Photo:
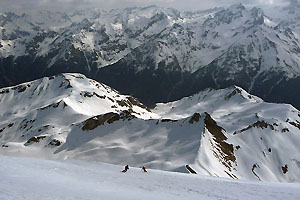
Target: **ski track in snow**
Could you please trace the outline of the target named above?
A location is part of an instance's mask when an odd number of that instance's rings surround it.
[[[241,199],[245,200],[250,199],[274,200],[278,199],[297,199],[300,195],[300,184],[250,182],[204,176],[197,176],[189,174],[174,173],[148,169],[148,173],[141,172],[140,169],[132,168],[125,174],[119,172],[124,168],[119,166],[93,162],[67,161],[51,161],[28,158],[17,158],[0,156],[0,186],[1,190],[0,195],[1,200],[36,200],[44,199],[66,200],[114,199],[183,199],[205,199],[209,200],[220,199]]]

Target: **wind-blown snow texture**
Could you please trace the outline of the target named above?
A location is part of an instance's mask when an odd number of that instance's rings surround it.
[[[181,172],[188,172],[185,167],[187,163],[200,174],[241,179],[269,181],[296,182],[300,181],[300,159],[299,155],[300,129],[300,112],[290,105],[266,103],[259,98],[249,94],[239,87],[233,87],[221,90],[206,90],[193,96],[178,101],[165,104],[159,104],[152,111],[132,97],[122,95],[104,84],[91,80],[80,74],[64,74],[53,77],[45,78],[13,87],[0,89],[0,155],[26,156],[53,159],[74,159],[104,162],[121,165],[140,166],[145,165],[149,168]]]
[[[131,8],[120,10],[105,11],[101,10],[77,11],[68,14],[64,13],[43,12],[32,14],[18,15],[14,13],[8,13],[0,14],[0,54],[1,60],[0,75],[0,87],[12,85],[31,80],[64,72],[79,72],[99,81],[106,83],[122,92],[136,96],[147,105],[152,105],[157,102],[165,102],[191,95],[208,87],[217,88],[224,88],[234,85],[238,85],[250,92],[268,101],[290,103],[299,108],[299,95],[296,91],[300,91],[300,43],[299,18],[300,6],[291,6],[283,8],[279,12],[280,18],[269,17],[259,8],[246,8],[241,5],[235,5],[225,9],[216,9],[200,12],[180,12],[174,9],[164,9],[153,6],[144,8]]]
[[[299,184],[250,182],[208,177],[158,171],[154,170],[148,170],[148,173],[141,172],[140,169],[132,168],[125,174],[119,172],[123,167],[99,163],[90,163],[74,161],[48,161],[35,159],[21,158],[12,158],[0,156],[0,186],[1,188],[0,199],[5,200],[31,200],[50,199],[63,200],[70,199],[74,200],[78,199],[83,200],[106,199],[166,199],[205,199],[209,200],[226,199],[242,199],[246,200],[251,199],[266,200],[297,199],[300,194],[300,188]]]

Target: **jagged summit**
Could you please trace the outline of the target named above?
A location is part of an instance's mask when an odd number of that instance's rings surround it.
[[[212,113],[219,109],[222,110],[222,109],[226,110],[226,108],[234,107],[234,105],[247,104],[252,104],[263,103],[264,101],[258,97],[250,94],[240,87],[236,86],[233,86],[228,88],[224,89],[217,90],[209,88],[194,95],[189,97],[186,97],[180,100],[168,103],[158,103],[153,111],[165,118],[178,119],[192,115],[195,112],[203,113],[205,112]]]

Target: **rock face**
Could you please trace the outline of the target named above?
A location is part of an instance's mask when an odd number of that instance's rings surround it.
[[[155,169],[202,174],[214,176],[266,181],[284,181],[289,182],[300,181],[300,154],[298,146],[300,139],[300,112],[291,105],[266,103],[258,97],[249,94],[241,88],[236,86],[221,90],[208,89],[192,96],[177,101],[164,104],[158,104],[154,109],[150,110],[133,97],[120,94],[115,90],[106,85],[87,78],[80,74],[62,74],[57,76],[49,77],[0,90],[0,154],[6,155],[40,157],[54,159],[74,159],[105,162],[119,165],[144,166]]]
[[[0,55],[1,59],[0,74],[0,87],[8,86],[27,81],[64,72],[78,72],[96,80],[103,82],[117,89],[123,93],[130,94],[138,98],[147,105],[153,105],[157,102],[165,102],[191,95],[208,87],[217,89],[238,85],[268,101],[290,103],[300,109],[299,93],[295,92],[300,90],[300,45],[299,6],[292,6],[284,8],[280,11],[282,17],[277,19],[266,16],[262,10],[258,8],[247,9],[242,5],[238,4],[225,9],[218,9],[200,12],[182,12],[172,9],[164,9],[153,6],[142,8],[130,8],[122,10],[104,11],[98,10],[75,12],[69,14],[52,12],[18,15],[14,13],[0,14]]]

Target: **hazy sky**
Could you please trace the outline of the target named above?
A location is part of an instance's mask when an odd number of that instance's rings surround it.
[[[167,7],[173,7],[179,9],[204,9],[216,7],[221,6],[225,6],[230,5],[236,3],[242,3],[246,5],[258,5],[265,6],[270,5],[281,6],[290,2],[290,1],[294,1],[300,3],[300,0],[0,0],[0,7],[1,11],[5,10],[18,9],[37,9],[41,8],[58,9],[79,9],[85,7],[96,7],[108,9],[115,8],[137,6],[157,5]]]

